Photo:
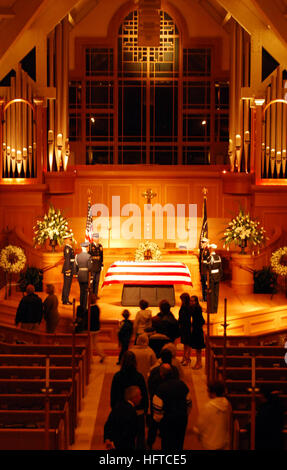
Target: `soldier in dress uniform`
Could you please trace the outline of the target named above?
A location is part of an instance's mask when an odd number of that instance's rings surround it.
[[[199,256],[199,262],[200,276],[202,288],[202,301],[206,302],[207,300],[207,270],[208,272],[207,265],[207,260],[210,255],[209,246],[209,241],[207,238],[203,237],[201,241],[200,251]]]
[[[207,259],[207,266],[209,279],[208,288],[208,305],[209,313],[217,313],[219,292],[219,284],[221,279],[223,275],[221,259],[219,255],[215,251],[218,245],[212,244],[209,246],[211,250],[210,255]]]
[[[89,273],[91,270],[91,256],[88,252],[89,242],[81,243],[82,252],[76,255],[75,259],[75,263],[76,271],[80,288],[80,305],[84,312],[87,307],[88,289],[89,277]]]
[[[93,241],[90,245],[89,252],[91,256],[92,262],[92,291],[94,295],[98,298],[98,289],[101,271],[101,270],[103,266],[103,246],[100,244],[99,239],[99,234],[97,233],[92,234]]]
[[[72,244],[73,232],[63,237],[65,239],[64,256],[64,262],[62,272],[64,276],[64,280],[62,292],[62,303],[66,305],[70,305],[73,303],[69,301],[69,296],[73,277],[74,271],[74,266],[75,256]]]

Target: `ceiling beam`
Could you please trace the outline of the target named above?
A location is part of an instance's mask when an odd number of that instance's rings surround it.
[[[282,38],[269,24],[259,10],[254,8],[254,2],[249,2],[245,0],[216,0],[226,11],[230,13],[235,20],[251,35],[255,34],[260,37],[261,44],[283,67],[287,67],[287,36],[286,38],[286,43]]]
[[[5,24],[0,28],[0,80],[6,76],[25,56],[32,48],[38,45],[39,38],[44,38],[69,12],[77,3],[79,0],[30,0],[17,0],[13,7],[16,15],[15,18],[5,20]]]

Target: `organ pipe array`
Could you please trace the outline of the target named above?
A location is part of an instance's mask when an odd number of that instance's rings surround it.
[[[11,85],[7,89],[4,101],[2,128],[2,163],[3,161],[2,174],[2,178],[32,178],[36,177],[36,167],[37,163],[36,152],[37,147],[35,119],[35,108],[33,104],[34,89],[35,87],[34,83],[19,64],[16,75],[17,76],[11,77]]]
[[[287,147],[286,143],[287,107],[287,80],[283,78],[283,73],[282,69],[279,65],[269,78],[265,93],[265,106],[263,110],[262,129],[261,168],[261,178],[286,178],[286,151]]]
[[[230,168],[232,172],[236,171],[240,172],[242,171],[247,173],[249,171],[250,149],[250,104],[249,100],[241,100],[241,87],[249,87],[250,75],[250,37],[239,24],[232,20],[231,26],[230,71],[230,102],[229,125],[229,147],[228,152],[230,163]]]
[[[69,28],[68,17],[65,17],[56,27],[51,33],[48,38],[49,75],[48,80],[49,86],[56,87],[56,100],[48,99],[48,167],[49,171],[57,171],[66,170],[70,154],[70,149],[68,135],[68,79],[69,67],[68,63],[69,49]]]

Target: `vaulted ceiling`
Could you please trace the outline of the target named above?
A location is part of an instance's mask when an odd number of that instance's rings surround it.
[[[44,41],[47,35],[57,24],[64,17],[69,14],[70,23],[72,27],[79,22],[95,7],[98,2],[103,2],[108,0],[0,0],[0,80],[40,41]],[[280,63],[287,68],[287,0],[185,0],[186,3],[199,3],[215,21],[228,31],[229,27],[229,20],[233,18],[250,34],[262,42],[263,47]],[[171,0],[176,4],[176,0]]]

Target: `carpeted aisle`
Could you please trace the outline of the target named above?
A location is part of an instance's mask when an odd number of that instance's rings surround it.
[[[99,403],[98,410],[91,442],[91,450],[100,450],[105,449],[103,441],[103,433],[104,425],[110,410],[110,391],[112,380],[114,374],[106,372],[104,378]],[[203,450],[196,436],[192,432],[192,427],[196,421],[198,413],[198,407],[192,377],[193,372],[191,368],[188,368],[185,372],[186,377],[185,381],[189,388],[191,393],[192,403],[192,408],[189,417],[185,440],[184,449],[189,450]],[[158,437],[154,446],[154,450],[159,450],[161,445],[160,438]]]

